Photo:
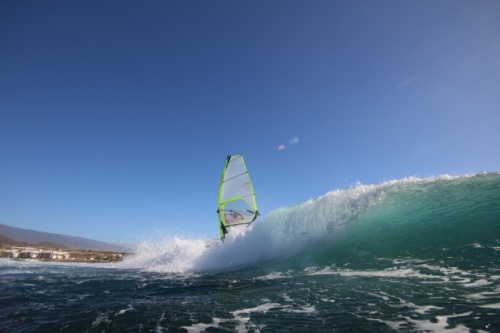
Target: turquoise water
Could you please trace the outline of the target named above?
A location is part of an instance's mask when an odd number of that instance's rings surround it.
[[[475,175],[424,179],[408,178],[375,185],[360,185],[347,189],[334,191],[295,206],[279,209],[252,227],[234,231],[222,245],[206,240],[174,237],[139,244],[136,256],[118,264],[100,265],[49,263],[0,259],[0,332],[338,332],[500,332],[500,173],[484,173]]]

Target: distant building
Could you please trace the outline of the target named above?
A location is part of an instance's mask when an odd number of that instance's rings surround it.
[[[8,250],[3,250],[2,255],[2,257],[13,258],[18,258],[19,254],[19,250],[17,249],[6,249]]]
[[[38,257],[39,259],[58,260],[65,260],[69,259],[69,253],[64,251],[59,251],[43,250],[39,252]]]
[[[21,250],[19,254],[19,258],[37,259],[35,258],[37,258],[40,252],[40,250],[32,248],[26,248],[22,250]]]
[[[70,256],[69,252],[58,250],[47,250],[31,248],[15,248],[13,249],[6,249],[1,252],[2,257],[13,258],[33,259],[52,260],[68,260]]]

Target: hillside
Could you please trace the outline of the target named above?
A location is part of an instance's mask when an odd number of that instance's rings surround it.
[[[29,245],[27,244],[29,243],[21,242],[17,241],[2,235],[0,235],[0,245],[3,246],[24,247]]]
[[[67,248],[89,250],[114,251],[121,252],[133,252],[130,248],[89,239],[72,236],[25,229],[9,226],[4,224],[0,224],[0,237],[3,236],[0,241],[16,242],[23,245],[17,245],[13,244],[9,246],[25,246],[28,244],[35,246],[35,244],[41,244],[40,247],[48,247]]]
[[[69,247],[59,244],[48,242],[30,243],[17,241],[2,235],[0,235],[0,247],[32,247],[42,249],[70,249]]]

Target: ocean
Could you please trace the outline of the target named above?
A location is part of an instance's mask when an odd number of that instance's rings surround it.
[[[408,178],[371,185],[361,185],[334,191],[291,207],[280,208],[249,228],[231,230],[224,244],[209,240],[173,237],[140,243],[135,256],[115,264],[78,264],[0,259],[0,332],[500,332],[500,173],[483,173],[456,177],[444,176],[423,179]]]

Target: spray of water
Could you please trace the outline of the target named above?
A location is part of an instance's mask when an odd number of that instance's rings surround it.
[[[166,273],[183,273],[217,271],[238,268],[261,261],[288,257],[320,242],[330,242],[346,228],[354,224],[359,215],[369,207],[383,201],[386,193],[417,184],[432,182],[438,179],[450,179],[449,175],[438,178],[429,179],[407,178],[400,180],[387,182],[377,185],[363,185],[359,184],[354,187],[342,190],[334,190],[320,197],[306,201],[295,206],[277,209],[268,215],[265,219],[250,226],[233,227],[227,235],[225,241],[202,239],[193,239],[177,236],[145,241],[138,246],[133,257],[129,258],[122,263],[122,267]]]

